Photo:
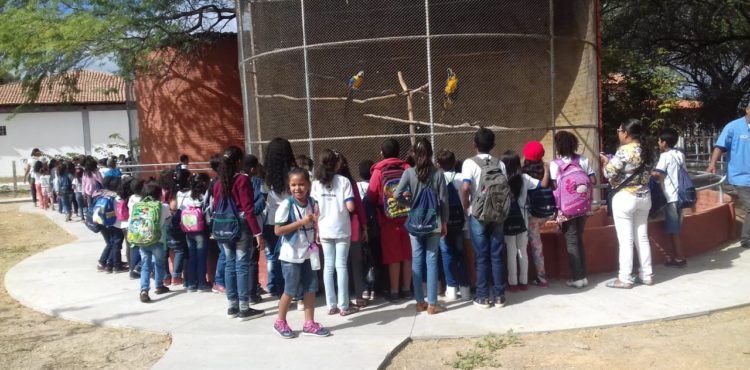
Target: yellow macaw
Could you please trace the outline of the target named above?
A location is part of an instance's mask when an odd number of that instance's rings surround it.
[[[443,108],[448,110],[453,103],[457,97],[458,89],[458,80],[457,76],[451,68],[447,68],[447,77],[444,90],[443,104]]]

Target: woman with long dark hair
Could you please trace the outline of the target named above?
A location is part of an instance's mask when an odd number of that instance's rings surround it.
[[[632,288],[634,283],[641,283],[647,285],[653,285],[650,245],[648,235],[648,215],[651,205],[651,197],[649,186],[650,171],[654,158],[653,150],[646,141],[646,134],[644,126],[639,120],[631,119],[622,124],[617,130],[618,139],[621,145],[614,156],[610,159],[605,155],[600,156],[604,175],[608,180],[616,193],[612,198],[611,206],[619,244],[619,271],[618,278],[608,283],[607,287],[628,289]],[[640,263],[639,276],[634,279],[632,275],[633,261],[633,246],[635,242]]]
[[[283,294],[284,282],[278,252],[275,247],[279,238],[274,234],[274,217],[279,204],[289,198],[288,173],[292,168],[297,167],[293,151],[290,142],[283,138],[274,138],[268,143],[263,168],[265,172],[263,191],[266,196],[266,212],[267,216],[263,227],[263,236],[265,240],[265,253],[267,264],[267,291],[278,298]]]
[[[264,316],[264,311],[254,309],[249,307],[249,289],[248,284],[257,284],[257,282],[249,282],[249,276],[257,275],[248,271],[253,254],[266,246],[262,236],[262,230],[253,214],[254,192],[250,179],[246,176],[239,176],[243,155],[242,150],[235,146],[229,146],[224,152],[218,168],[218,180],[214,186],[213,195],[216,200],[214,204],[218,204],[224,198],[231,198],[236,205],[239,212],[240,230],[239,239],[235,242],[226,242],[220,243],[220,247],[224,249],[225,257],[225,286],[229,307],[227,313],[230,318],[236,317],[243,321]]]
[[[447,223],[449,215],[449,207],[446,183],[442,170],[436,167],[432,161],[433,151],[430,142],[424,138],[419,138],[413,147],[415,166],[406,170],[402,176],[394,194],[400,203],[408,205],[415,211],[414,207],[422,194],[423,189],[431,189],[435,197],[434,202],[437,206],[438,223],[435,229],[419,235],[410,232],[410,238],[412,250],[412,280],[415,298],[417,302],[416,311],[420,312],[427,311],[429,315],[445,311],[445,307],[439,305],[437,300],[438,280],[438,254],[440,237],[447,234]],[[422,289],[423,273],[426,269],[426,275],[427,288],[427,302],[425,302],[425,295]]]

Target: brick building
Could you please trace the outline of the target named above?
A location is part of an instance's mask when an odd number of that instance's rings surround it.
[[[141,141],[140,162],[145,164],[177,162],[180,154],[185,153],[191,158],[191,162],[203,162],[229,145],[244,147],[242,101],[238,65],[237,39],[235,34],[213,35],[214,40],[188,56],[180,58],[160,72],[163,76],[157,79],[149,76],[139,76],[135,81]]]

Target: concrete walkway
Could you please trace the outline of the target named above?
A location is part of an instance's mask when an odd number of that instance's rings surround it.
[[[651,287],[639,286],[631,290],[606,289],[604,283],[615,275],[590,277],[590,287],[580,290],[565,287],[562,281],[554,281],[549,289],[533,288],[526,292],[508,294],[508,304],[505,308],[479,309],[466,302],[449,303],[449,311],[438,315],[415,314],[413,302],[390,306],[379,300],[358,314],[345,317],[326,316],[322,296],[318,301],[316,319],[335,334],[328,338],[301,337],[284,341],[272,331],[277,301],[265,302],[254,307],[266,310],[266,317],[245,322],[226,319],[226,303],[222,295],[210,293],[186,293],[182,288],[160,297],[152,293],[153,303],[143,304],[138,301],[138,281],[128,279],[127,274],[107,274],[95,272],[96,262],[102,247],[101,237],[88,231],[81,222],[66,223],[58,213],[44,212],[53,221],[79,238],[76,242],[45,251],[20,262],[5,275],[5,284],[10,294],[24,304],[45,313],[71,320],[116,327],[129,327],[172,334],[173,342],[165,356],[154,366],[158,369],[205,368],[309,369],[313,363],[332,369],[376,369],[407,338],[429,338],[485,335],[489,333],[545,331],[627,324],[693,315],[750,303],[750,254],[736,244],[690,259],[688,269],[678,270],[656,266],[655,271],[657,284]],[[294,330],[301,331],[302,312],[290,311],[288,321]],[[43,212],[27,204],[21,210],[37,213]]]

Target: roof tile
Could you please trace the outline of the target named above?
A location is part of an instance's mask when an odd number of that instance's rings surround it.
[[[50,77],[45,78],[42,83],[40,93],[35,105],[92,104],[119,103],[125,103],[125,82],[121,77],[103,72],[88,70],[79,70],[74,72],[68,72],[78,74],[77,93],[73,96],[72,101],[66,101],[63,96],[63,84],[61,80],[52,77],[52,85],[49,86]],[[0,85],[0,106],[17,106],[26,103],[21,82]]]

